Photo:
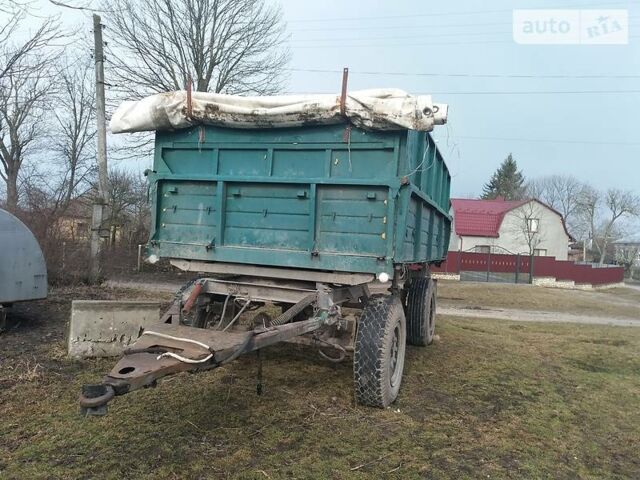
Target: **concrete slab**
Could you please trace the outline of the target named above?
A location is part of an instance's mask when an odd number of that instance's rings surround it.
[[[72,304],[72,310],[67,335],[68,355],[73,358],[100,357],[120,356],[124,349],[138,338],[146,326],[159,323],[160,313],[160,306],[158,302],[140,301],[118,301],[74,300]]]

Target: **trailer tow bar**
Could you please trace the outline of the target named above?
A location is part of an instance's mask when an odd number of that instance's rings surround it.
[[[161,323],[149,327],[124,354],[100,384],[83,386],[79,401],[81,415],[106,415],[107,405],[114,397],[142,388],[155,386],[159,378],[186,371],[201,371],[219,367],[236,359],[241,355],[317,330],[323,326],[338,321],[339,309],[328,300],[323,292],[319,291],[317,295],[306,297],[274,320],[275,325],[265,325],[246,331],[230,330],[226,331],[191,327]],[[294,315],[315,302],[318,311],[311,319],[293,322]]]

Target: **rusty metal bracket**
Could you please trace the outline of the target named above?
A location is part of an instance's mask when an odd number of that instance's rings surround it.
[[[198,297],[202,291],[204,285],[204,281],[197,281],[185,304],[182,309],[183,314],[190,312]]]
[[[340,114],[348,121],[346,114],[346,105],[348,86],[348,78],[349,70],[346,66],[343,70],[342,84],[340,100]],[[351,138],[351,127],[350,123],[348,123],[343,133],[343,142],[350,144]]]
[[[230,362],[242,355],[316,330],[330,322],[331,313],[325,310],[319,310],[315,316],[307,320],[267,327],[263,326],[247,331],[224,331],[190,327],[175,324],[161,323],[150,327],[126,352],[100,384],[84,386],[80,398],[81,412],[86,415],[103,415],[107,413],[107,404],[117,395],[122,395],[141,388],[155,385],[159,378],[182,372],[213,369]],[[309,304],[310,298],[308,297],[299,303],[305,305]]]
[[[346,66],[343,70],[342,85],[340,101],[340,114],[345,117],[346,111],[346,100],[347,94],[348,76],[349,70]]]
[[[186,116],[188,119],[192,119],[192,90],[193,84],[191,76],[189,76],[187,80],[187,87],[186,91],[187,97],[187,107]]]
[[[79,401],[81,414],[88,416],[99,416],[107,413],[106,406],[108,402],[114,398],[115,392],[113,386],[104,384],[99,384],[97,385],[83,385]]]

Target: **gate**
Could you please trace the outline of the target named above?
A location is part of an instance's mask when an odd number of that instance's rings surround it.
[[[474,250],[458,252],[458,270],[461,281],[480,281],[506,283],[531,283],[531,257],[527,254],[515,254],[500,247],[493,247],[489,252],[478,252]],[[455,252],[449,252],[450,255]]]

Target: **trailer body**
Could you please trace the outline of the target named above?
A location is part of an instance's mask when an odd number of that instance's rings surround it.
[[[394,275],[394,265],[439,262],[445,258],[450,234],[449,195],[451,177],[434,141],[428,133],[409,130],[387,131],[368,131],[344,124],[287,128],[238,129],[210,126],[200,126],[177,131],[157,131],[154,166],[150,176],[152,227],[148,253],[157,257],[202,262],[219,262],[323,271]]]

